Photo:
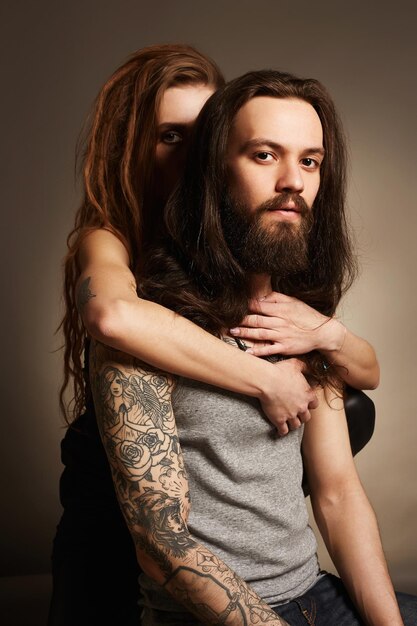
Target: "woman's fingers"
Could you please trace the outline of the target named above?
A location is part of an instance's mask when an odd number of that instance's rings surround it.
[[[249,310],[255,313],[266,315],[276,314],[279,308],[283,304],[273,301],[265,301],[249,300]]]
[[[286,350],[284,346],[278,342],[274,342],[273,344],[267,344],[258,346],[258,345],[251,346],[247,351],[248,353],[258,357],[268,356],[275,355],[287,355],[291,353],[287,350]]]
[[[308,410],[306,410],[306,411],[298,414],[298,418],[300,422],[301,423],[305,423],[309,421],[311,417],[310,411]]]
[[[279,339],[278,335],[277,330],[273,329],[263,328],[256,328],[241,327],[230,330],[230,334],[237,337],[255,341],[276,341]]]
[[[302,423],[298,416],[294,418],[291,418],[287,420],[287,425],[288,423],[289,430],[295,430],[300,427],[301,427],[301,423]]]
[[[232,330],[242,330],[248,327],[252,328],[256,328],[273,329],[280,327],[287,322],[284,320],[272,315],[268,316],[259,314],[248,314],[242,321],[240,326]]]
[[[282,437],[288,434],[289,430],[288,423],[286,422],[284,422],[279,424],[278,423],[277,428],[278,434]]]
[[[282,324],[286,324],[290,326],[294,329],[307,330],[318,330],[331,319],[311,307],[303,302],[294,298],[290,298],[279,293],[274,301],[251,301],[249,310],[255,312],[247,317],[256,322],[256,318],[266,326],[270,328]]]
[[[275,292],[270,292],[272,293],[261,299],[251,299],[250,304],[252,303],[261,305],[264,303],[286,303],[293,302],[294,298],[281,293]]]
[[[260,302],[288,302],[293,300],[294,298],[290,296],[286,295],[282,293],[273,291],[265,297],[258,300]]]

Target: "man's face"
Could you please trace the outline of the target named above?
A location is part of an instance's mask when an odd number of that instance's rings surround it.
[[[233,123],[229,139],[227,158],[229,190],[232,200],[243,202],[250,212],[263,203],[282,194],[290,194],[295,198],[300,195],[310,209],[318,192],[320,181],[320,166],[324,156],[322,126],[319,118],[313,107],[305,101],[291,98],[285,99],[264,96],[251,99],[238,112]],[[271,211],[265,216],[265,222],[282,221],[300,222],[300,217],[292,202],[288,201],[282,209]]]
[[[225,235],[233,252],[244,268],[253,272],[264,272],[284,275],[305,268],[307,261],[307,239],[312,221],[311,209],[320,185],[320,166],[324,157],[322,127],[319,117],[311,105],[299,99],[283,99],[263,96],[254,98],[245,104],[238,112],[234,120],[229,138],[227,157],[228,185],[228,196],[224,209],[224,225]]]

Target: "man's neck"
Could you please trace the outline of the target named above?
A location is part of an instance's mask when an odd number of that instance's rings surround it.
[[[251,298],[256,299],[260,299],[266,296],[271,293],[272,289],[271,280],[271,276],[268,274],[252,274],[250,278],[250,286]]]

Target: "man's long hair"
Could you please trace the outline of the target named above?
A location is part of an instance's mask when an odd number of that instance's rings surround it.
[[[292,75],[271,70],[250,72],[232,81],[213,95],[205,105],[196,124],[194,138],[187,161],[184,179],[167,205],[165,215],[168,241],[149,258],[145,274],[147,278],[142,286],[143,294],[187,317],[216,335],[220,335],[222,330],[238,325],[247,311],[249,292],[249,277],[232,254],[226,242],[223,231],[221,209],[227,189],[226,155],[230,131],[236,114],[243,105],[254,97],[296,98],[311,104],[319,116],[322,125],[325,155],[321,168],[321,184],[313,206],[314,222],[308,239],[308,265],[306,269],[283,279],[277,285],[277,277],[273,277],[273,286],[281,292],[298,298],[328,316],[333,316],[342,295],[350,286],[355,276],[356,268],[345,213],[346,175],[346,151],[343,133],[333,102],[324,87],[315,79],[300,79]]]
[[[209,58],[190,46],[182,44],[167,44],[147,47],[137,51],[120,67],[116,70],[102,88],[96,100],[90,119],[80,143],[82,157],[83,199],[75,217],[75,225],[68,237],[68,251],[64,262],[65,280],[64,284],[65,314],[61,324],[65,340],[64,365],[64,380],[60,393],[60,406],[67,419],[69,413],[63,396],[72,378],[73,384],[73,414],[77,418],[85,404],[85,386],[82,370],[82,359],[86,333],[76,306],[76,286],[80,273],[77,257],[81,242],[92,230],[104,228],[114,233],[124,244],[129,254],[131,271],[140,273],[144,248],[158,230],[162,217],[155,208],[154,186],[155,153],[157,133],[157,116],[160,103],[166,90],[172,86],[202,84],[217,88],[225,84],[223,75],[215,63]]]

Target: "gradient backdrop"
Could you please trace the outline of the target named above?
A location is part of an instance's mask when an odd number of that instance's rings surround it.
[[[1,563],[0,576],[48,573],[51,542],[60,513],[58,482],[60,473],[59,442],[64,432],[56,398],[61,372],[60,340],[53,335],[61,314],[61,261],[80,193],[74,179],[74,155],[77,136],[101,85],[132,50],[154,43],[186,41],[214,57],[229,79],[251,69],[270,67],[318,78],[329,88],[341,113],[349,139],[351,163],[349,204],[362,270],[360,278],[339,312],[348,326],[375,344],[382,367],[381,386],[372,395],[377,407],[377,429],[371,444],[358,456],[357,465],[378,517],[388,560],[396,587],[417,593],[417,543],[415,537],[417,516],[416,401],[416,196],[416,48],[414,3],[400,0],[382,7],[380,2],[369,2],[246,0],[216,2],[157,0],[152,2],[91,0],[66,2],[18,1],[3,3],[1,20],[3,53],[2,138],[2,260],[3,298],[1,309],[3,375],[1,381],[2,415],[0,476],[3,512],[0,523]]]

